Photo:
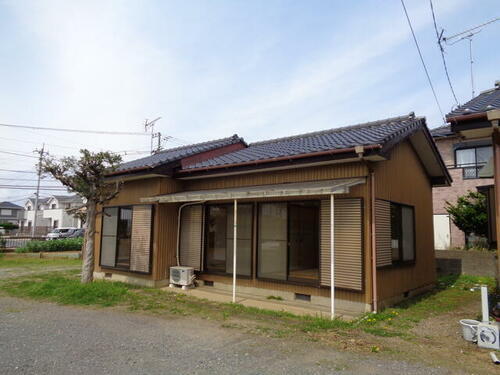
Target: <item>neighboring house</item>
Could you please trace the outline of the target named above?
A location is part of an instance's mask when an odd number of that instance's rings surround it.
[[[82,223],[80,219],[76,217],[73,213],[67,211],[82,206],[83,202],[82,198],[76,195],[67,196],[59,195],[55,195],[47,198],[39,199],[37,217],[37,227],[49,229],[61,227],[82,227]],[[23,225],[23,229],[31,228],[34,222],[35,206],[35,198],[29,198],[24,205],[25,211]]]
[[[25,202],[24,209],[24,218],[22,223],[22,227],[23,231],[31,231],[32,226],[34,225],[35,209],[35,198],[30,198]],[[36,224],[38,228],[43,228],[45,229],[40,231],[41,233],[46,232],[49,227],[50,229],[51,224],[49,220],[43,218],[43,212],[47,207],[47,202],[49,198],[40,198],[38,201],[38,207]]]
[[[20,226],[21,222],[23,218],[23,207],[17,205],[10,202],[0,202],[0,223],[10,223],[15,224]]]
[[[495,172],[494,153],[494,130],[499,128],[494,122],[500,108],[500,85],[497,81],[494,88],[483,92],[468,102],[458,107],[446,116],[449,125],[433,129],[431,133],[453,179],[451,187],[442,187],[433,189],[435,244],[437,249],[462,248],[467,242],[466,235],[452,223],[445,209],[445,202],[455,203],[458,197],[463,195],[470,191],[480,191],[487,195],[488,207],[488,238],[489,246],[494,249],[497,245],[496,238],[496,222],[494,178],[498,178]]]
[[[453,224],[445,208],[447,202],[456,203],[458,197],[465,195],[469,191],[475,191],[479,188],[493,184],[493,178],[480,177],[480,172],[491,158],[493,153],[491,137],[487,137],[470,140],[465,140],[451,130],[451,124],[430,130],[434,140],[453,180],[450,187],[437,187],[433,189],[433,198],[435,247],[440,250],[462,248],[469,242],[464,233]]]
[[[481,169],[477,173],[479,177],[488,178],[493,177],[493,181],[488,179],[489,185],[485,183],[478,183],[478,189],[487,195],[488,209],[488,238],[491,248],[498,248],[498,242],[497,237],[500,232],[500,126],[500,81],[496,81],[494,88],[486,91],[449,113],[446,117],[451,126],[451,131],[459,136],[466,143],[473,145],[478,144],[475,153],[471,151],[463,154],[463,162],[471,163],[480,161],[484,162],[489,155],[490,157],[483,166],[477,166]],[[480,147],[487,138],[492,146],[492,152]]]
[[[200,284],[231,291],[233,276],[237,276],[237,291],[263,296],[276,295],[284,299],[301,301],[325,310],[330,307],[333,262],[336,309],[344,312],[359,313],[383,307],[431,288],[436,283],[432,215],[432,186],[449,186],[451,179],[423,119],[410,115],[352,126],[249,144],[237,136],[163,151],[142,159],[126,163],[108,177],[110,183],[123,182],[121,193],[105,205],[97,216],[95,277],[160,287],[169,283],[169,268],[178,264],[195,268]],[[233,251],[237,254],[237,275],[233,275]],[[334,236],[330,238],[331,222]]]

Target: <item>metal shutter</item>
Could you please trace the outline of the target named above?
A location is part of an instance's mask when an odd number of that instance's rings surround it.
[[[363,265],[362,254],[363,235],[362,228],[362,200],[358,198],[351,199],[335,199],[334,205],[335,265],[335,287],[344,288],[354,290],[362,290],[362,263]],[[321,236],[320,245],[321,285],[330,286],[330,200],[322,200],[320,217],[321,225],[320,232]]]
[[[104,208],[103,212],[102,225],[102,235],[101,239],[100,260],[100,265],[106,267],[115,267],[116,257],[117,233],[118,211],[118,207],[114,207],[110,208]]]
[[[150,273],[150,267],[151,244],[152,234],[152,205],[139,205],[133,206],[132,227],[130,264],[130,270],[132,271]]]
[[[376,257],[377,255],[376,263],[378,267],[388,266],[392,264],[391,235],[391,217],[390,202],[377,199],[375,202],[375,219],[376,241]]]
[[[180,265],[185,266],[194,267],[196,271],[201,269],[201,260],[203,225],[203,205],[193,205],[191,206],[187,206],[182,209],[180,235]]]

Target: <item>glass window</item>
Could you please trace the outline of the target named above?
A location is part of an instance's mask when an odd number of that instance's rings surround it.
[[[471,166],[476,164],[475,148],[470,148],[472,149],[461,149],[456,151],[456,167]]]
[[[393,263],[404,262],[410,262],[415,260],[415,254],[414,211],[413,207],[397,204],[391,202],[391,236],[392,258]]]
[[[487,146],[489,147],[482,147],[475,149],[477,150],[476,155],[477,153],[477,164],[486,164],[493,156],[493,150],[491,146]]]
[[[209,205],[207,208],[207,233],[205,257],[205,267],[208,272],[232,273],[233,269],[234,217],[234,207],[231,203],[224,205]],[[237,209],[237,275],[251,276],[252,254],[252,234],[253,206],[250,204],[238,204]]]
[[[118,223],[117,230],[117,252],[116,267],[121,268],[130,268],[131,233],[132,235],[132,208],[120,208],[119,213]]]
[[[101,251],[100,254],[100,262],[102,266],[115,267],[116,254],[117,236],[117,231],[118,213],[119,209],[116,207],[112,207],[110,208],[104,208],[103,212],[102,221]]]

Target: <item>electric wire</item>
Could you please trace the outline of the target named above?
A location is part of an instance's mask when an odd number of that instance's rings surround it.
[[[57,131],[64,132],[82,133],[93,134],[98,134],[119,135],[150,136],[150,133],[130,132],[118,132],[114,131],[92,130],[73,129],[63,128],[41,127],[37,126],[16,124],[0,123],[0,126],[16,128],[32,129],[37,130]]]
[[[448,69],[444,52],[444,49],[441,42],[441,35],[438,30],[433,4],[432,0],[429,0],[431,9],[434,27],[436,33],[437,41],[441,55],[444,68],[448,83],[454,99],[457,106],[459,105],[459,102],[455,93],[451,80]]]
[[[411,32],[413,37],[414,42],[420,58],[423,67],[429,84],[431,89],[438,108],[444,123],[446,123],[446,119],[443,111],[440,104],[435,90],[426,65],[421,51],[410,19],[405,5],[404,0],[400,0],[408,23]]]

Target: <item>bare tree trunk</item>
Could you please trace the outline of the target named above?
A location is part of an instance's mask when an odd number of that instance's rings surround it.
[[[95,232],[96,210],[96,203],[91,201],[87,201],[87,215],[85,237],[83,253],[83,261],[81,279],[81,283],[88,283],[93,281],[94,261],[94,242]]]

